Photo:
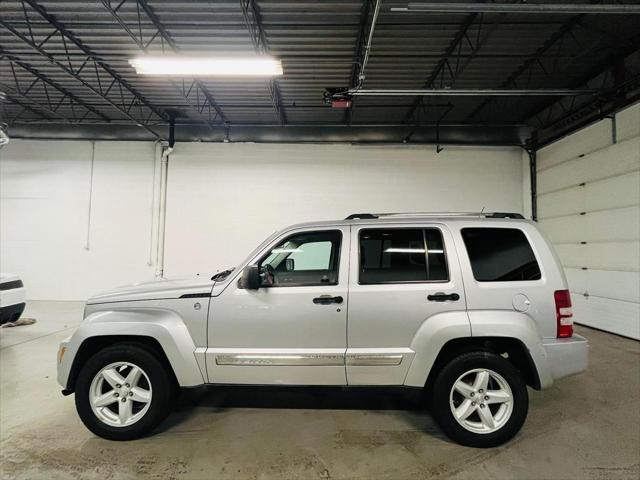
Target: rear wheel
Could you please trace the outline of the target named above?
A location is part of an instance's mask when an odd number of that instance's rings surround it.
[[[518,370],[507,360],[496,354],[484,352],[471,352],[459,356],[449,362],[441,371],[435,380],[433,392],[433,410],[436,420],[449,437],[460,444],[473,447],[491,447],[499,445],[511,439],[520,429],[525,421],[528,410],[528,396],[526,386]]]
[[[78,414],[87,428],[97,435],[112,440],[128,440],[141,437],[152,431],[169,413],[173,396],[173,386],[168,372],[155,355],[143,347],[133,344],[118,344],[103,349],[90,358],[82,368],[76,381],[75,401]]]

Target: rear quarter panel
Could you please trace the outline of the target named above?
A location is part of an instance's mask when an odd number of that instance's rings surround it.
[[[540,338],[556,338],[556,321],[554,291],[567,288],[566,278],[554,252],[547,241],[533,223],[526,221],[503,220],[487,221],[481,222],[457,222],[451,226],[456,243],[464,279],[465,291],[473,336],[479,335],[482,330],[474,327],[474,312],[489,312],[493,311],[522,313],[532,321]],[[474,277],[468,254],[461,233],[461,229],[474,227],[491,228],[516,228],[522,231],[528,240],[540,268],[541,276],[540,280],[496,282],[479,282]],[[520,312],[516,310],[515,305],[524,296],[529,302],[527,309]]]

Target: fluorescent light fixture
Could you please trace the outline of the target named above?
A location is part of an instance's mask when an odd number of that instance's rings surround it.
[[[192,76],[275,76],[283,74],[281,61],[265,56],[243,57],[207,57],[170,56],[141,56],[129,60],[130,65],[134,67],[137,73],[143,75]]]

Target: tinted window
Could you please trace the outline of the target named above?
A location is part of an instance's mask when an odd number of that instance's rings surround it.
[[[365,229],[360,232],[360,267],[359,282],[365,284],[440,281],[446,281],[448,277],[442,235],[438,229]]]
[[[528,240],[522,231],[517,229],[497,228],[464,228],[461,233],[470,259],[475,279],[479,281],[514,281],[537,280],[541,278],[541,273],[537,262]]]
[[[291,236],[273,248],[267,256],[259,263],[262,272],[273,276],[273,286],[329,285],[337,285],[338,277],[338,270],[341,235],[340,231],[323,231],[321,232],[307,232]]]

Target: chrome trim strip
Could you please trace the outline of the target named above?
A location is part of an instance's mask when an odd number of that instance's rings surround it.
[[[400,365],[403,359],[403,355],[399,354],[386,354],[378,355],[372,354],[366,355],[350,354],[352,355],[347,355],[346,364],[350,366],[393,366]]]
[[[243,366],[345,366],[344,355],[300,354],[217,354],[215,357],[216,365]]]

